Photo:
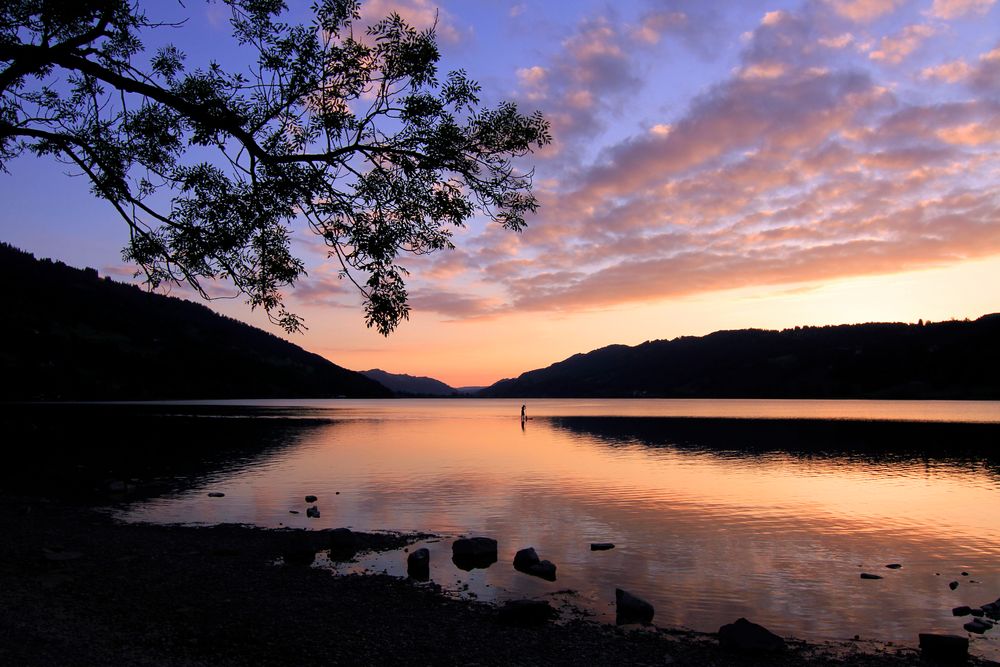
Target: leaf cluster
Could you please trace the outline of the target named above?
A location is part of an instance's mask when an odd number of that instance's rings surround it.
[[[409,314],[402,257],[452,248],[452,232],[479,213],[517,232],[539,205],[532,191],[532,172],[517,170],[514,161],[550,141],[548,122],[539,114],[524,115],[512,102],[482,109],[479,85],[459,69],[440,78],[437,67],[440,58],[434,29],[418,31],[394,14],[356,35],[360,9],[356,0],[324,0],[313,5],[310,25],[288,23],[286,3],[276,0],[225,0],[234,39],[254,60],[245,71],[230,71],[213,61],[195,66],[178,46],[167,44],[150,53],[143,47],[151,31],[171,27],[148,19],[139,3],[126,0],[1,0],[0,17],[0,169],[24,153],[55,156],[88,177],[95,195],[108,201],[130,228],[130,241],[122,254],[140,267],[149,285],[186,282],[206,296],[205,281],[226,280],[289,332],[302,328],[302,319],[285,308],[283,291],[304,274],[303,262],[290,252],[290,229],[303,217],[363,296],[366,323],[387,335]]]

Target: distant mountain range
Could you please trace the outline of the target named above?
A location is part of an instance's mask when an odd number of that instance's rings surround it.
[[[359,372],[364,376],[378,382],[398,395],[425,396],[444,397],[458,395],[458,390],[438,380],[429,377],[390,373],[380,369],[372,369]]]
[[[398,396],[423,397],[449,397],[471,395],[485,388],[480,386],[470,387],[453,387],[433,378],[422,376],[413,376],[405,374],[395,374],[379,369],[371,369],[359,372],[369,378],[378,382],[392,391]]]
[[[576,355],[542,369],[527,372],[514,379],[502,380],[478,393],[479,397],[492,397],[835,398],[964,399],[1000,399],[1000,313],[973,320],[913,324],[881,323],[816,327],[798,327],[781,331],[756,330],[719,331],[706,336],[651,341],[635,346],[614,345]]]
[[[96,269],[75,269],[60,262],[37,260],[30,254],[0,242],[0,280],[4,293],[4,323],[0,330],[0,400],[65,400],[314,397],[391,397],[390,390],[356,372],[347,370],[276,336],[214,312],[200,304],[161,295],[99,277]]]

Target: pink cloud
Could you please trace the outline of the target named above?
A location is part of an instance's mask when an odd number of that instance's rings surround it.
[[[971,14],[978,15],[983,15],[989,12],[997,0],[934,0],[933,4],[928,13],[933,17],[948,20],[958,18]]]
[[[925,40],[934,35],[936,31],[934,27],[926,24],[908,25],[895,35],[883,37],[879,43],[879,48],[869,53],[870,59],[895,65],[902,62],[922,45]]]
[[[838,14],[843,17],[859,23],[869,22],[893,12],[902,4],[902,0],[826,0],[827,4]]]

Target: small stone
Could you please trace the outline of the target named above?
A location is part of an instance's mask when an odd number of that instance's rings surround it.
[[[955,590],[959,586],[959,582],[957,581],[953,581],[949,583],[949,587],[951,590]]]
[[[299,511],[295,510],[290,510],[289,513],[292,514],[299,514]]]
[[[220,492],[210,492],[206,494],[208,495],[206,496],[216,498],[224,497],[225,495],[224,493]]]
[[[963,571],[962,573],[961,571],[961,576],[969,576],[969,573],[967,571]]]
[[[966,616],[971,614],[971,608],[966,605],[962,605],[964,606],[959,606],[952,609],[953,616]]]
[[[946,635],[930,633],[919,633],[919,646],[924,657],[949,662],[964,662],[968,655],[969,638],[956,635]]]
[[[899,569],[903,566],[902,565],[898,563],[890,563],[892,564],[887,564],[885,567],[889,569]]]
[[[745,653],[767,653],[781,650],[785,648],[785,641],[762,626],[751,622],[744,618],[740,618],[736,622],[722,626],[718,632],[720,645],[724,648]]]
[[[601,551],[613,549],[615,548],[615,544],[611,543],[591,543],[590,547],[591,551]]]
[[[616,588],[616,623],[620,625],[630,623],[641,623],[646,624],[651,623],[654,615],[654,609],[652,605],[646,601],[620,588]]]
[[[317,496],[313,495],[306,495],[304,499],[306,503],[314,503],[318,500]]]
[[[307,508],[306,513],[307,517],[312,518],[320,518],[321,514],[319,509],[315,506],[310,506],[312,507]]]
[[[882,576],[863,572],[859,575],[861,579],[872,580],[877,580],[882,579]]]

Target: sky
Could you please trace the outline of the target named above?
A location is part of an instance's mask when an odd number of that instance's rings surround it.
[[[780,1],[635,0],[562,2],[550,0],[369,0],[361,7],[364,21],[396,12],[419,28],[436,22],[444,71],[461,68],[482,84],[485,104],[513,99],[526,112],[541,110],[552,123],[554,143],[529,157],[541,208],[519,235],[477,218],[455,235],[456,249],[402,262],[410,272],[411,318],[387,339],[364,326],[359,297],[328,260],[320,240],[297,228],[292,245],[309,272],[287,295],[287,304],[306,319],[306,332],[287,336],[237,298],[211,301],[211,308],[272,331],[345,367],[432,376],[455,386],[484,385],[603,346],[710,333],[715,330],[884,321],[963,319],[1000,311],[1000,5],[996,0],[842,0]],[[133,270],[120,261],[128,230],[107,203],[92,198],[85,180],[52,160],[21,157],[0,176],[0,239],[35,254],[128,280]],[[189,53],[189,62],[241,60],[219,4],[148,3],[147,13],[191,17],[170,38]]]

